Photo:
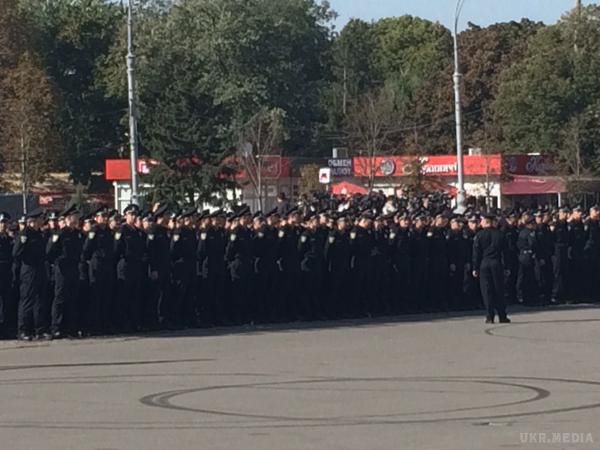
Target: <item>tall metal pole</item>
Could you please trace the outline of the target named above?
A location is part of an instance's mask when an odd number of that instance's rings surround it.
[[[454,42],[454,73],[453,77],[454,83],[455,107],[456,137],[457,168],[458,174],[458,182],[457,205],[458,209],[465,207],[466,195],[464,185],[464,171],[463,148],[462,121],[461,92],[461,80],[462,76],[460,72],[459,61],[458,30],[458,24],[461,11],[465,0],[458,0],[455,13],[454,32],[453,40]]]
[[[28,193],[27,174],[27,158],[26,149],[24,143],[23,128],[21,125],[21,136],[20,140],[21,152],[22,161],[21,159],[22,179],[22,203],[23,215],[26,215],[28,213],[27,202]]]
[[[128,20],[127,24],[128,32],[128,44],[127,63],[128,85],[129,115],[130,162],[131,164],[131,202],[136,205],[139,204],[138,185],[138,173],[137,169],[138,153],[137,126],[137,114],[135,88],[135,65],[134,42],[133,19],[133,0],[128,0]]]

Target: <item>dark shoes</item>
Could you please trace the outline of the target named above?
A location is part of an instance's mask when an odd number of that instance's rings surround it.
[[[507,317],[502,317],[504,318],[499,318],[499,323],[504,324],[511,323],[511,320]],[[487,317],[485,321],[486,324],[493,324],[494,322],[494,318]]]

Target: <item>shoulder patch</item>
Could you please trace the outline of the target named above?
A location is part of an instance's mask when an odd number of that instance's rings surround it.
[[[114,238],[115,236],[115,240],[120,240],[122,236],[122,233],[120,232],[116,232]]]
[[[306,235],[302,235],[301,238],[301,242],[304,243],[307,241],[307,237]]]
[[[332,244],[334,243],[336,238],[334,237],[336,236],[329,236],[329,243]]]
[[[262,232],[258,232],[257,235],[258,238],[262,238],[264,237],[264,233]]]
[[[353,231],[350,234],[350,239],[352,239],[352,240],[356,239],[357,235],[357,233]]]
[[[236,241],[237,237],[237,235],[235,234],[231,234],[230,237],[230,241],[232,242]]]
[[[28,238],[26,235],[21,235],[20,238],[20,242],[23,244],[27,242]]]
[[[389,239],[391,240],[395,239],[396,235],[396,234],[392,232],[392,233],[389,234]]]
[[[429,231],[427,234],[428,239],[429,238],[433,237],[433,232]]]
[[[53,234],[52,237],[52,242],[55,243],[59,240],[59,235],[57,234]]]
[[[200,234],[200,239],[203,240],[203,241],[207,239],[207,233],[204,232]]]
[[[285,232],[282,230],[280,230],[278,234],[278,237],[281,238],[285,237]]]
[[[173,240],[174,242],[178,242],[180,239],[180,234],[174,234],[173,236]]]
[[[88,234],[88,238],[91,240],[92,240],[96,237],[95,236],[96,233],[92,231],[91,230]]]
[[[155,236],[154,234],[148,234],[148,239],[152,241],[153,239],[154,241]]]

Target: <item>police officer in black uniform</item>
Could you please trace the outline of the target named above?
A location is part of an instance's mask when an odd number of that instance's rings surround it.
[[[587,239],[587,233],[586,226],[583,222],[583,208],[576,206],[572,211],[568,222],[570,246],[568,284],[568,298],[567,302],[575,302],[583,300],[586,294],[586,278],[585,280],[586,270],[585,247]]]
[[[586,224],[587,230],[587,239],[584,250],[586,256],[587,266],[586,276],[588,276],[588,297],[590,301],[595,302],[600,300],[600,243],[600,206],[596,205],[590,208],[588,220]]]
[[[510,212],[502,225],[501,230],[504,233],[507,245],[505,265],[508,274],[505,278],[505,297],[507,304],[515,303],[517,300],[516,285],[518,273],[518,268],[519,264],[518,260],[519,252],[517,246],[519,231],[517,221],[518,217],[514,212]]]
[[[150,291],[150,297],[147,301],[145,324],[150,328],[157,328],[162,329],[171,327],[169,314],[170,308],[170,292],[171,268],[170,251],[171,241],[168,229],[166,225],[167,220],[166,215],[167,205],[160,207],[152,214],[153,220],[148,229],[146,235],[146,251],[148,259],[149,283],[151,287]]]
[[[350,233],[350,245],[352,258],[353,298],[354,315],[359,316],[366,316],[371,314],[371,298],[370,294],[371,290],[370,279],[372,259],[371,255],[374,244],[374,239],[372,229],[372,223],[373,217],[370,210],[362,213],[357,226],[354,227]]]
[[[43,303],[45,282],[45,249],[46,245],[40,229],[40,218],[42,211],[38,209],[28,214],[25,227],[14,242],[13,257],[19,269],[19,295],[18,330],[18,337],[22,340],[31,340],[35,335],[42,338],[51,339],[51,334],[48,334],[47,321],[44,315],[44,307]]]
[[[553,285],[551,302],[554,304],[565,302],[567,293],[566,284],[568,279],[569,271],[571,236],[569,225],[567,221],[570,212],[568,208],[564,207],[559,210],[558,216],[558,220],[554,223],[550,225],[554,246],[554,252],[552,257],[553,267]]]
[[[549,214],[545,211],[539,211],[535,214],[536,226],[536,274],[538,284],[539,304],[549,304],[552,291],[552,278],[553,274],[552,261],[552,257],[554,250],[552,234],[549,227]]]
[[[431,312],[432,308],[427,303],[427,293],[429,290],[429,272],[430,242],[427,221],[427,217],[423,214],[419,214],[415,219],[414,229],[411,235],[411,261],[412,269],[411,273],[413,280],[412,285],[411,300],[409,310],[412,312]]]
[[[298,224],[298,213],[297,209],[291,209],[287,214],[286,219],[286,223],[279,226],[277,233],[277,249],[278,265],[280,270],[281,282],[281,293],[280,291],[281,310],[284,311],[283,316],[288,320],[298,320],[302,314],[299,308],[300,266],[300,261],[298,251],[298,241],[301,230]]]
[[[450,229],[447,234],[448,242],[448,256],[450,273],[449,276],[449,291],[447,295],[449,298],[449,307],[454,310],[466,309],[464,302],[465,267],[467,263],[467,249],[465,244],[466,238],[463,232],[463,225],[461,217],[453,217],[450,222]]]
[[[231,300],[229,315],[234,318],[234,323],[238,325],[247,324],[252,320],[250,308],[251,302],[249,296],[251,289],[252,265],[252,249],[251,234],[246,225],[246,221],[245,217],[251,217],[249,209],[245,208],[236,215],[233,219],[225,252],[225,259],[227,266],[230,280]]]
[[[254,290],[252,294],[254,308],[256,312],[256,320],[259,322],[269,322],[275,319],[272,298],[279,294],[274,288],[278,269],[277,264],[277,238],[275,232],[267,227],[266,220],[260,211],[254,215],[253,222],[253,227],[251,235],[252,245],[253,282],[252,283]]]
[[[329,233],[324,251],[325,269],[328,285],[328,293],[329,300],[327,308],[328,313],[334,317],[348,317],[350,311],[348,309],[348,298],[350,290],[351,281],[350,274],[351,254],[349,238],[349,229],[347,217],[343,216],[337,218],[336,228]]]
[[[391,273],[391,286],[392,292],[391,301],[392,311],[395,313],[406,313],[410,312],[411,275],[412,270],[411,263],[411,241],[410,218],[407,213],[396,214],[397,224],[390,227],[388,238],[390,249]]]
[[[140,213],[139,206],[131,204],[124,209],[125,223],[119,227],[114,236],[114,254],[117,265],[117,292],[116,321],[117,329],[121,331],[140,331],[142,324],[142,301],[141,294],[142,262],[144,257],[146,245],[146,239],[142,230],[138,229],[135,225],[136,220]]]
[[[114,309],[114,294],[115,276],[114,267],[115,263],[114,256],[114,236],[108,225],[108,212],[105,206],[101,206],[94,212],[95,223],[87,234],[83,247],[83,259],[88,263],[90,302],[88,323],[93,334],[100,334],[112,331],[111,313]]]
[[[325,319],[325,313],[322,302],[323,288],[324,247],[325,243],[322,238],[323,234],[319,232],[319,217],[313,214],[308,220],[307,228],[300,235],[298,245],[298,253],[300,258],[301,278],[301,291],[300,296],[302,316],[309,319]]]
[[[202,280],[202,293],[204,298],[205,310],[207,315],[206,320],[215,325],[223,325],[227,324],[229,319],[226,313],[224,296],[225,292],[226,276],[224,254],[225,256],[226,238],[226,234],[224,229],[225,219],[225,214],[220,210],[211,215],[210,222],[200,229],[198,244],[198,257]]]
[[[0,212],[0,339],[8,337],[8,313],[11,300],[12,276],[12,256],[13,240],[8,233],[8,224],[10,220],[10,215],[5,212]]]
[[[510,319],[507,317],[504,299],[504,266],[503,261],[506,248],[506,242],[503,233],[494,226],[494,217],[490,215],[483,216],[481,225],[483,229],[475,236],[473,251],[473,276],[480,279],[480,283],[482,295],[487,313],[486,319],[486,323],[493,323],[496,315],[498,315],[500,323],[509,323]]]
[[[535,267],[536,251],[538,247],[536,236],[536,227],[534,217],[527,216],[524,220],[524,226],[519,233],[517,243],[517,248],[519,252],[519,271],[517,281],[517,294],[518,302],[529,304],[533,303],[537,290],[535,275]]]
[[[63,225],[61,229],[52,234],[46,248],[46,255],[49,261],[53,263],[54,269],[55,290],[51,311],[51,331],[54,339],[61,338],[68,334],[74,336],[82,330],[82,324],[78,322],[77,312],[79,297],[79,263],[81,258],[83,242],[81,232],[77,229],[78,217],[78,212],[73,205],[62,213]]]
[[[196,277],[196,267],[197,241],[196,233],[192,227],[192,218],[196,211],[195,209],[189,209],[182,213],[178,220],[178,227],[173,231],[170,250],[172,265],[173,291],[173,312],[172,319],[175,324],[180,327],[196,327],[198,322],[197,311],[197,300],[195,295]]]

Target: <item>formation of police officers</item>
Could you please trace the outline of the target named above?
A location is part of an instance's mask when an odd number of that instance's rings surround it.
[[[330,319],[474,309],[486,305],[487,322],[508,322],[504,305],[518,302],[532,305],[592,300],[600,282],[600,207],[592,207],[586,215],[582,208],[512,212],[493,217],[477,215],[473,210],[462,216],[454,215],[444,198],[421,196],[404,203],[394,198],[349,196],[321,198],[314,202],[301,202],[292,207],[282,195],[273,211],[252,213],[247,206],[233,212],[188,210],[180,212],[156,205],[149,213],[132,204],[121,215],[102,206],[82,220],[73,206],[60,213],[33,211],[13,225],[7,213],[0,213],[0,330],[4,336],[22,339],[52,339],[190,327]]]

